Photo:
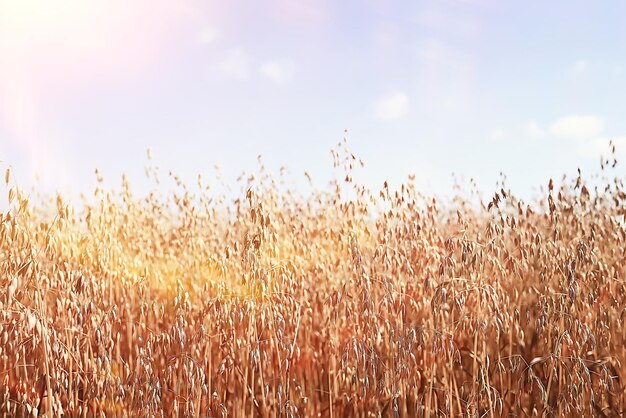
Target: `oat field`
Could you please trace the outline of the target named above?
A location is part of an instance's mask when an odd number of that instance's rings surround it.
[[[332,152],[337,182],[305,193],[279,185],[280,175],[262,167],[238,180],[236,198],[212,195],[210,178],[190,186],[148,161],[147,176],[156,185],[149,196],[134,194],[127,180],[120,189],[106,189],[102,181],[77,204],[59,195],[46,199],[21,188],[8,168],[5,174],[9,203],[0,219],[0,416],[135,417],[426,417],[623,416],[626,410],[623,379],[626,375],[626,267],[626,189],[613,156],[603,160],[597,175],[579,172],[545,182],[537,199],[523,203],[504,181],[495,192],[459,187],[452,198],[423,195],[410,177],[404,185],[383,184],[369,189],[352,178],[360,162],[343,144]],[[168,178],[177,185],[170,193],[157,183]]]

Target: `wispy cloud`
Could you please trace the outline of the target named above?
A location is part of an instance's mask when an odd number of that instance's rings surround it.
[[[454,47],[438,39],[426,39],[420,45],[418,51],[418,58],[421,64],[428,70],[441,74],[442,72],[447,75],[455,74],[456,75],[465,75],[473,71],[475,67],[474,58],[468,53]]]
[[[387,48],[392,47],[400,38],[400,28],[398,24],[390,22],[384,22],[376,27],[372,33],[372,37],[374,45],[378,47]]]
[[[594,115],[568,115],[555,120],[547,129],[542,128],[538,123],[533,120],[528,123],[527,128],[528,135],[532,138],[554,140],[567,140],[571,142],[572,146],[580,156],[591,158],[607,157],[611,155],[611,140],[616,149],[616,154],[622,156],[626,155],[626,135],[609,136],[605,131],[605,122],[604,118]]]
[[[427,38],[419,42],[417,49],[417,63],[416,80],[421,90],[421,98],[427,100],[432,108],[444,113],[457,115],[466,113],[468,107],[473,106],[478,98],[475,91],[476,79],[475,75],[477,66],[476,56],[470,51],[455,46],[444,40],[435,38]]]
[[[499,141],[503,139],[504,139],[505,135],[504,131],[502,129],[498,128],[495,128],[490,132],[489,137],[489,138],[495,141]]]
[[[247,80],[250,76],[250,59],[247,53],[243,49],[237,48],[228,52],[219,63],[220,70],[226,75],[230,77],[242,80]]]
[[[589,139],[599,136],[604,130],[604,126],[605,124],[603,118],[591,115],[571,115],[560,118],[553,123],[550,128],[550,133],[556,137],[571,139]]]
[[[579,60],[575,62],[571,68],[572,73],[577,74],[582,74],[587,72],[589,68],[589,63],[588,61],[583,59],[579,59]]]
[[[259,73],[264,77],[277,84],[285,84],[291,81],[294,77],[295,67],[294,63],[290,60],[284,59],[279,59],[275,60],[270,60],[262,63],[259,69]]]
[[[540,139],[546,137],[546,132],[536,121],[532,120],[528,122],[527,127],[528,134],[531,138]]]
[[[214,42],[219,38],[219,32],[216,28],[206,25],[199,30],[198,35],[198,41],[202,44],[210,44]]]
[[[409,108],[409,103],[408,96],[402,92],[397,91],[388,94],[380,99],[375,106],[375,113],[377,118],[381,120],[388,121],[398,120],[407,116]]]

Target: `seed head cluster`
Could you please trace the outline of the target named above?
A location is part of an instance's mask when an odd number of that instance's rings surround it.
[[[171,173],[174,190],[164,195],[159,185],[148,195],[135,195],[125,177],[121,189],[106,189],[98,172],[95,191],[73,207],[64,197],[29,197],[6,170],[8,205],[0,215],[0,416],[9,417],[378,417],[621,416],[625,415],[626,339],[626,190],[613,160],[602,160],[602,169],[596,176],[552,179],[532,202],[525,202],[508,189],[504,176],[496,194],[485,201],[474,185],[445,199],[419,193],[412,177],[396,188],[387,182],[376,191],[354,181],[359,161],[342,142],[332,153],[337,180],[325,188],[313,188],[309,195],[280,184],[286,170],[277,178],[261,164],[257,173],[240,177],[238,193],[215,195],[200,176],[193,188]],[[160,170],[149,159],[146,174],[160,185]]]

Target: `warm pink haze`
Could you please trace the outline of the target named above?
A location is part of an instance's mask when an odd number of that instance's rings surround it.
[[[14,148],[28,158],[29,169],[49,174],[55,172],[59,176],[53,181],[68,182],[65,152],[55,145],[67,143],[61,132],[42,126],[42,121],[56,106],[77,105],[81,102],[96,98],[92,95],[110,88],[129,87],[143,78],[146,73],[159,66],[176,38],[180,36],[194,12],[190,5],[166,6],[175,2],[157,1],[117,1],[97,2],[73,0],[51,1],[22,0],[16,1],[1,1],[0,25],[0,116],[9,133],[8,138]]]

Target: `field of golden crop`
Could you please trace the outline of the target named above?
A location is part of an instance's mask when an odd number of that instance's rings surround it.
[[[168,195],[157,186],[149,196],[134,196],[127,181],[117,192],[100,186],[74,209],[61,195],[53,199],[28,197],[7,170],[6,179],[10,205],[0,216],[0,416],[272,417],[621,416],[626,412],[626,317],[626,191],[611,158],[597,177],[576,176],[547,181],[537,201],[522,203],[505,184],[483,203],[474,189],[445,200],[420,194],[411,180],[395,188],[387,184],[373,191],[353,182],[353,166],[360,161],[342,147],[332,153],[340,181],[307,195],[284,188],[264,169],[240,182],[242,193],[236,201],[211,196],[200,178],[192,190],[172,175],[177,187]],[[155,180],[158,171],[150,161],[146,174]]]

